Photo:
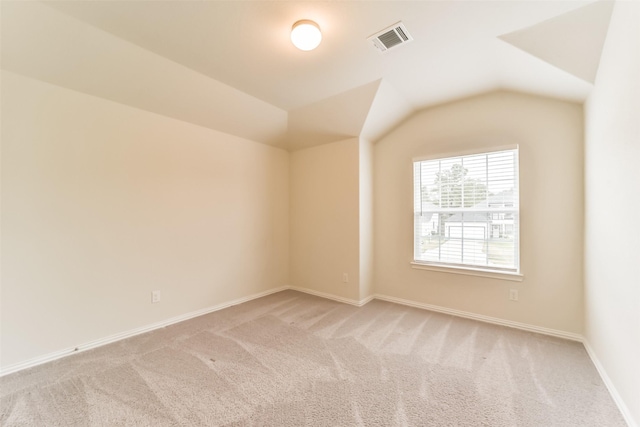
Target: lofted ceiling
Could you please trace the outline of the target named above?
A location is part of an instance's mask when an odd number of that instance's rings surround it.
[[[612,2],[538,0],[472,1],[132,1],[56,1],[28,2],[3,0],[2,6],[2,68],[67,88],[286,149],[297,149],[357,136],[375,140],[413,112],[429,106],[496,89],[508,89],[582,102],[591,90],[612,7]],[[323,42],[315,51],[298,51],[289,41],[290,26],[299,19],[314,19],[323,30]],[[382,54],[366,38],[373,33],[401,20],[415,40]]]

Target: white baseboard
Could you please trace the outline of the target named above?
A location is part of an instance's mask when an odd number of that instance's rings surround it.
[[[370,295],[370,296],[360,301],[360,305],[358,306],[363,306],[371,301],[375,299],[375,295]]]
[[[584,341],[582,335],[564,331],[541,327],[533,325],[492,317],[435,305],[417,302],[375,293],[374,298],[381,300],[400,304],[455,316],[479,321],[494,324],[510,327],[523,330],[580,342]]]
[[[72,348],[65,349],[0,368],[0,377],[45,363],[56,360],[69,355],[92,349],[124,339],[161,328],[193,318],[246,302],[291,288],[288,286],[283,286],[278,288],[272,289],[245,297],[240,298],[213,306],[174,317],[155,323],[127,331],[115,334],[99,339],[84,343]]]
[[[360,301],[342,297],[331,294],[298,287],[289,287],[289,289],[321,297],[356,306],[361,307],[374,299],[376,299],[437,312],[489,323],[510,327],[518,329],[566,339],[579,342],[583,342],[582,335],[564,331],[541,327],[473,313],[448,308],[389,296],[381,294],[374,294]]]
[[[313,290],[305,288],[295,287],[289,287],[289,289],[309,294],[344,303],[360,307],[372,300],[375,297],[371,296],[360,301],[353,299],[342,297],[331,294]]]
[[[586,338],[583,339],[583,344],[592,362],[596,368],[599,374],[606,386],[609,392],[628,425],[630,427],[640,427],[633,418],[631,413],[621,397],[596,354]]]

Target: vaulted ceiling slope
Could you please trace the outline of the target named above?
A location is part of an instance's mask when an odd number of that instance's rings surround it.
[[[287,127],[287,114],[284,110],[160,55],[68,16],[38,2],[2,2],[2,68],[60,86],[249,139],[274,145],[279,144]]]
[[[279,1],[133,1],[46,1],[42,2],[2,1],[2,68],[47,82],[259,142],[288,149],[297,149],[355,136],[375,140],[413,112],[432,105],[496,89],[510,89],[580,102],[587,97],[605,33],[611,8],[586,0],[564,1]],[[317,50],[300,52],[288,41],[291,24],[300,19],[314,19],[323,29],[323,42]],[[381,54],[366,37],[398,21],[402,21],[415,40],[400,47]]]
[[[501,39],[549,63],[590,83],[594,84],[614,3],[610,1],[599,1],[539,23],[527,28],[503,35]]]

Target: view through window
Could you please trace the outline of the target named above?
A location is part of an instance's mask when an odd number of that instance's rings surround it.
[[[519,272],[519,210],[518,177],[518,149],[504,150],[414,162],[414,261],[420,263],[514,272]]]

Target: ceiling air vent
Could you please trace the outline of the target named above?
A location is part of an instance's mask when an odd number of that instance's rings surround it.
[[[402,22],[399,22],[389,27],[384,29],[369,37],[368,40],[372,41],[375,47],[382,52],[384,52],[388,50],[405,44],[413,40],[413,37],[408,32],[406,28]]]

